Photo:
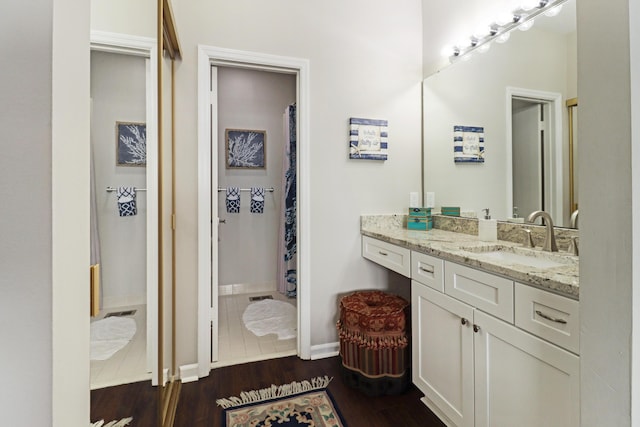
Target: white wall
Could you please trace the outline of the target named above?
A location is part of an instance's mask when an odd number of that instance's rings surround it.
[[[637,295],[639,291],[638,254],[640,243],[637,230],[639,222],[638,196],[638,141],[637,84],[639,80],[637,31],[630,49],[630,29],[640,25],[638,14],[630,14],[630,0],[613,0],[605,3],[580,0],[578,4],[578,73],[580,162],[580,229],[587,232],[580,232],[580,274],[581,426],[623,426],[638,425],[638,356],[631,351],[638,348],[638,323],[633,308],[638,308]],[[630,73],[630,53],[635,59]],[[636,403],[632,409],[632,395]]]
[[[157,33],[156,29],[157,17],[157,1],[151,0],[90,0],[91,6],[91,17],[90,26],[91,30],[104,31],[108,32],[156,38]]]
[[[103,307],[107,308],[146,303],[146,237],[147,193],[143,191],[137,192],[137,216],[119,217],[116,192],[105,192],[105,187],[132,186],[139,188],[146,188],[146,166],[117,166],[116,161],[116,122],[131,122],[144,123],[146,119],[146,69],[144,57],[93,51],[91,55],[91,96],[92,100],[91,137],[94,158],[99,229],[101,246],[101,262]]]
[[[47,326],[47,332],[53,331],[53,359],[51,367],[53,374],[53,427],[85,426],[89,417],[89,335],[88,308],[89,294],[88,267],[90,262],[89,249],[90,244],[89,231],[89,141],[90,135],[89,86],[90,59],[89,44],[89,4],[83,0],[54,0],[53,28],[52,105],[51,111],[52,135],[52,206],[53,312],[51,329]],[[25,412],[34,412],[34,402],[29,395],[27,411],[19,411],[23,416]],[[31,8],[30,19],[35,15]]]
[[[457,206],[480,214],[482,209],[489,207],[494,218],[502,219],[512,215],[512,211],[507,206],[507,162],[512,162],[506,151],[506,90],[508,86],[524,89],[561,93],[565,99],[568,95],[567,80],[568,37],[538,30],[534,28],[527,32],[513,31],[509,42],[502,44],[493,43],[489,51],[472,57],[467,61],[458,61],[426,79],[424,83],[424,190],[435,192],[436,206]],[[484,127],[485,149],[485,162],[481,164],[456,164],[453,160],[453,125],[476,126]],[[521,211],[521,215],[529,214]]]
[[[311,345],[338,341],[335,326],[338,294],[354,289],[386,286],[386,272],[361,258],[360,251],[359,215],[363,213],[403,212],[408,203],[408,192],[420,190],[420,134],[421,26],[421,6],[418,0],[404,0],[400,4],[381,1],[330,2],[314,3],[285,0],[267,3],[254,1],[229,2],[180,0],[172,2],[183,51],[183,59],[177,69],[177,131],[181,139],[180,152],[176,159],[178,175],[178,277],[179,283],[177,348],[179,364],[196,362],[197,263],[196,192],[197,187],[196,82],[196,45],[200,44],[310,59],[311,210],[310,217],[312,226],[310,241],[311,270],[304,273],[311,276],[312,326]],[[388,119],[390,139],[389,160],[385,162],[353,161],[348,159],[348,121],[351,116]]]
[[[219,225],[219,285],[241,284],[252,285],[259,289],[276,289],[276,277],[278,234],[281,212],[280,207],[284,136],[283,114],[287,106],[296,101],[296,75],[225,67],[218,67],[218,187],[236,186],[241,188],[260,187],[273,187],[275,192],[265,194],[265,208],[263,214],[250,214],[250,192],[241,193],[241,208],[239,214],[226,213],[225,193],[214,190],[213,196],[220,204],[219,217],[227,222]],[[250,129],[266,131],[266,169],[227,169],[225,161],[225,129]]]
[[[0,159],[0,196],[4,200],[0,228],[0,325],[0,340],[4,349],[0,358],[5,371],[4,379],[7,386],[0,394],[3,424],[18,426],[51,425],[55,426],[86,425],[89,417],[88,294],[88,143],[89,130],[88,105],[88,4],[75,0],[38,0],[31,2],[5,2],[0,7],[0,39],[13,42],[3,44],[0,50],[2,56],[0,90],[0,125],[3,130],[2,155]],[[74,366],[74,375],[68,376],[68,366]]]
[[[10,6],[4,5],[0,14],[0,35],[3,41],[23,37],[30,42],[23,50],[9,50],[7,45],[3,46],[2,78],[0,86],[3,95],[0,102],[0,122],[4,130],[0,168],[2,175],[0,186],[4,208],[1,222],[0,269],[2,273],[0,287],[0,324],[13,326],[0,328],[0,336],[4,347],[13,351],[2,351],[2,365],[7,367],[5,380],[12,385],[1,392],[0,402],[6,423],[18,425],[50,425],[52,417],[52,378],[51,365],[52,355],[52,266],[51,147],[51,126],[52,0],[42,0],[28,6],[13,2]],[[34,402],[39,406],[39,411],[31,410]],[[34,7],[40,11],[36,16],[31,13]]]

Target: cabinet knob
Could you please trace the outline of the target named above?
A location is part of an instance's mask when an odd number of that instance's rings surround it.
[[[473,331],[477,333],[480,329],[480,327],[478,325],[474,324],[473,327]]]
[[[467,319],[463,318],[461,318],[461,324],[463,325],[467,325],[468,321]]]

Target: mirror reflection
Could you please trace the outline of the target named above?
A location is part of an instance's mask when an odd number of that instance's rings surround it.
[[[520,221],[534,210],[544,210],[551,214],[556,225],[569,227],[572,212],[577,208],[577,171],[570,167],[571,158],[576,154],[577,143],[569,150],[569,108],[566,101],[577,97],[575,0],[564,3],[561,13],[553,17],[542,15],[536,18],[534,26],[527,31],[513,30],[507,43],[492,42],[488,51],[465,56],[424,80],[424,192],[435,192],[435,206],[459,206],[463,212],[472,212],[479,216],[484,208],[489,208],[493,219]],[[483,162],[454,162],[454,126],[480,127],[483,131],[484,143]],[[572,207],[570,197],[572,190],[575,198]],[[573,121],[578,116],[573,106]]]

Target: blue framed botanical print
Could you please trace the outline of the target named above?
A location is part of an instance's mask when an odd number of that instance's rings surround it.
[[[484,127],[468,126],[455,125],[453,134],[454,136],[454,163],[484,163]]]
[[[116,166],[146,166],[146,124],[142,123],[120,122],[116,122]]]
[[[225,145],[226,164],[226,168],[262,169],[266,169],[266,131],[258,130],[226,129],[225,133],[226,147]]]
[[[387,120],[382,120],[358,118],[350,118],[350,137],[349,141],[350,151],[350,159],[387,160],[388,154],[388,124]]]

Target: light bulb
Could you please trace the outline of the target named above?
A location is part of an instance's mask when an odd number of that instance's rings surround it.
[[[512,13],[508,12],[504,12],[504,13],[499,14],[496,20],[496,22],[499,26],[503,26],[514,23],[514,16]]]
[[[510,33],[508,32],[506,32],[501,34],[497,37],[496,38],[496,42],[501,43],[505,43],[510,37]]]
[[[554,6],[544,12],[545,15],[551,17],[555,16],[559,14],[562,8],[562,4],[559,5],[555,6]]]
[[[487,42],[478,47],[477,51],[483,53],[489,50],[491,46],[491,43],[489,42]]]
[[[490,25],[481,25],[477,27],[473,33],[474,36],[479,40],[480,40],[487,36],[491,34],[491,30],[492,30]]]
[[[470,46],[471,46],[471,39],[467,38],[466,39],[462,39],[458,40],[455,44],[455,46],[461,49],[464,49]]]
[[[535,8],[539,6],[539,0],[522,0],[520,6],[522,10],[528,11]]]
[[[534,23],[534,19],[529,19],[529,20],[524,22],[518,26],[518,29],[522,31],[526,31],[530,29],[533,25]]]
[[[441,51],[441,55],[445,57],[450,57],[454,55],[455,51],[455,50],[454,46],[449,46],[450,45],[443,47],[443,49]]]

